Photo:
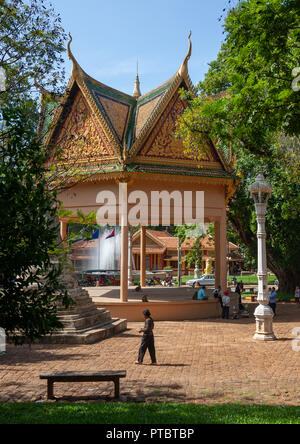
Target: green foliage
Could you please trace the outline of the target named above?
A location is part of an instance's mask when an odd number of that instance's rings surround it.
[[[35,132],[31,130],[27,120],[29,104],[27,103],[16,108],[4,110],[4,116],[7,123],[7,136],[0,139],[0,271],[0,325],[16,343],[21,343],[25,336],[30,342],[62,326],[56,316],[59,302],[67,307],[70,301],[59,279],[65,257],[57,242],[59,229],[57,215],[57,202],[55,194],[47,191],[43,165],[45,161],[45,154],[37,142]],[[55,262],[51,255],[55,253]],[[22,336],[16,335],[16,329]]]
[[[238,233],[241,244],[245,246],[247,254],[255,258],[257,257],[256,218],[253,204],[248,191],[249,182],[254,179],[261,167],[265,169],[265,177],[272,187],[272,195],[268,203],[268,208],[266,220],[267,242],[267,252],[268,266],[278,277],[282,291],[293,291],[300,279],[300,258],[296,246],[300,244],[299,216],[300,212],[300,188],[297,177],[290,176],[287,172],[285,163],[276,155],[276,147],[271,155],[266,159],[261,159],[254,155],[248,155],[241,151],[238,156],[237,166],[243,173],[236,193],[230,204],[230,209],[228,215],[232,227]]]
[[[235,172],[240,178],[239,188],[230,203],[229,219],[230,237],[234,240],[236,232],[239,238],[234,241],[240,244],[250,266],[256,259],[256,220],[253,203],[248,192],[248,186],[256,176],[259,169],[263,168],[267,179],[273,187],[273,193],[268,206],[267,225],[268,241],[268,266],[278,276],[282,290],[289,291],[300,282],[300,259],[296,245],[300,244],[299,218],[300,214],[300,145],[299,141],[300,129],[300,93],[292,88],[293,69],[299,65],[300,57],[299,35],[300,31],[299,9],[297,0],[270,0],[266,2],[250,0],[240,2],[229,11],[224,25],[226,37],[216,61],[212,62],[204,81],[198,84],[198,97],[189,102],[189,107],[179,121],[177,134],[183,137],[186,150],[191,153],[199,152],[198,158],[204,153],[210,140],[214,140],[218,148],[226,155],[232,152],[236,157]]]
[[[4,403],[0,405],[0,424],[185,424],[300,424],[300,408],[296,406],[254,405],[248,405],[244,403],[205,405],[173,403],[169,402],[159,403],[119,403],[102,402],[98,403],[49,403],[43,404],[21,403]]]
[[[51,85],[51,90],[58,89],[64,78],[63,59],[61,54],[65,51],[64,44],[66,36],[62,27],[60,18],[45,0],[13,0],[9,1],[0,0],[0,64],[6,70],[7,80],[7,86],[6,91],[0,94],[0,110],[13,103],[17,103],[21,100],[23,101],[31,96],[35,76],[46,87]]]
[[[203,267],[202,266],[202,249],[201,238],[204,236],[198,236],[194,241],[192,247],[192,248],[185,256],[183,260],[186,262],[188,267],[190,268],[190,267],[198,265],[199,268]]]
[[[0,131],[0,325],[17,345],[25,339],[30,342],[63,326],[57,319],[58,306],[68,307],[71,301],[59,279],[66,258],[59,241],[58,207],[59,203],[54,192],[49,191],[45,171],[46,154],[37,140],[38,114],[39,103],[36,95],[31,93],[35,75],[39,73],[45,82],[50,82],[53,87],[57,86],[62,77],[62,71],[58,70],[62,62],[61,56],[65,36],[60,24],[60,19],[51,8],[47,9],[43,0],[14,0],[8,1],[0,0],[0,55],[1,65],[6,71],[6,90],[0,92],[0,119],[2,123]]]

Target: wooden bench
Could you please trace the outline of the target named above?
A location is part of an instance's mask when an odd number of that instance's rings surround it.
[[[113,381],[115,389],[115,398],[119,398],[120,394],[120,384],[119,382],[120,378],[126,377],[126,370],[121,370],[119,371],[102,371],[80,372],[73,372],[50,373],[40,375],[40,379],[47,380],[47,399],[54,399],[53,388],[54,382],[88,382],[109,381]]]

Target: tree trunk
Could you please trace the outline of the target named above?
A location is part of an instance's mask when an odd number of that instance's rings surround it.
[[[300,286],[300,270],[291,269],[290,264],[287,269],[282,268],[278,263],[278,259],[275,254],[267,245],[267,265],[270,270],[274,273],[277,278],[279,282],[278,291],[281,293],[287,294],[294,295],[296,286]],[[256,251],[256,238],[254,234],[248,229],[244,228],[242,223],[237,215],[233,215],[229,213],[229,219],[237,233],[242,243],[244,243],[252,252]]]
[[[294,295],[296,286],[300,284],[300,270],[284,269],[276,264],[276,258],[275,260],[271,253],[267,254],[268,263],[268,267],[276,276],[279,282],[278,291],[279,293],[288,294]]]

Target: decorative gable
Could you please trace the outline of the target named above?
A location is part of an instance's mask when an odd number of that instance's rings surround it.
[[[121,150],[123,149],[124,142],[126,142],[130,132],[136,105],[136,100],[129,96],[99,83],[89,81],[85,79],[85,83],[90,95],[102,117],[105,121],[114,137]]]
[[[72,102],[69,106],[67,113],[64,118],[63,123],[58,130],[57,134],[54,141],[54,145],[59,147],[62,151],[62,156],[60,160],[63,162],[76,162],[80,163],[108,161],[115,158],[110,149],[109,144],[105,137],[101,132],[98,127],[87,103],[81,91],[77,89]]]
[[[176,123],[179,116],[182,115],[187,106],[184,100],[181,99],[177,89],[154,127],[137,155],[134,162],[141,163],[151,163],[184,165],[195,166],[195,156],[191,153],[185,153],[185,148],[181,140],[175,137]],[[214,149],[210,147],[210,149],[201,162],[207,164],[211,163],[220,165]]]
[[[146,94],[138,99],[136,112],[135,125],[135,139],[138,138],[142,130],[146,125],[156,109],[158,104],[162,101],[170,86],[172,84],[173,78],[166,82],[162,85]]]

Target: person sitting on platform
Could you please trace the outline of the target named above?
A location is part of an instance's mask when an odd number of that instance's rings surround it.
[[[202,287],[198,292],[197,296],[197,300],[207,300],[208,298],[205,292],[205,288],[207,287],[203,286]]]

